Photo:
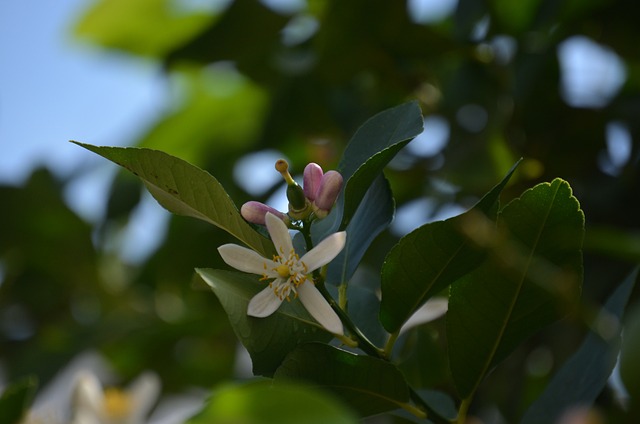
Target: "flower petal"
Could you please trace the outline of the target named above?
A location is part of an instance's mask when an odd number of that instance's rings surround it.
[[[268,212],[265,214],[265,222],[269,233],[279,255],[289,255],[293,249],[292,240],[287,227],[283,221],[276,216]]]
[[[343,335],[344,334],[341,320],[313,283],[306,282],[297,288],[298,295],[301,302],[313,318],[331,333]]]
[[[219,247],[218,250],[225,263],[234,268],[241,271],[259,275],[266,275],[269,277],[277,277],[277,273],[273,270],[277,265],[272,260],[264,258],[254,251],[250,249],[234,244],[226,244]]]
[[[300,260],[302,262],[307,266],[308,272],[315,270],[328,263],[336,257],[344,247],[346,240],[346,232],[342,231],[331,235],[323,240],[311,250],[304,255]]]
[[[133,403],[133,407],[129,419],[133,422],[145,422],[146,417],[149,415],[149,412],[156,402],[160,393],[161,385],[160,379],[155,373],[149,372],[145,372],[136,378],[136,380],[129,385],[128,393]]]
[[[261,318],[269,316],[276,311],[282,302],[282,301],[275,293],[272,287],[267,287],[255,295],[249,302],[247,310],[247,315]]]

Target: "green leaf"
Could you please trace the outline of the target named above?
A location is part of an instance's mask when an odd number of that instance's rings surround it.
[[[538,14],[538,9],[540,8],[541,0],[523,0],[516,2],[505,0],[491,0],[490,3],[492,10],[492,16],[496,18],[502,30],[511,35],[520,35],[530,29],[532,23]]]
[[[247,307],[250,300],[254,295],[264,288],[266,283],[261,283],[253,276],[241,273],[210,269],[196,269],[196,271],[213,290],[223,307],[229,318],[232,328],[251,356],[253,364],[253,372],[257,375],[271,376],[276,369],[280,365],[287,354],[295,348],[298,343],[310,341],[327,341],[332,338],[320,325],[316,323],[297,298],[290,302],[284,302],[278,310],[270,316],[265,318],[255,318],[247,315]]]
[[[622,316],[638,276],[638,268],[636,268],[618,287],[611,295],[598,315],[606,326],[595,326],[605,331],[600,334],[589,333],[577,351],[562,367],[554,376],[540,397],[529,407],[520,424],[532,424],[557,422],[563,412],[572,407],[579,407],[591,405],[606,385],[616,363],[620,344],[621,322]],[[631,364],[637,368],[639,350],[632,356]],[[621,368],[624,368],[624,353],[621,357]]]
[[[202,69],[183,69],[173,74],[180,78],[182,88],[179,105],[161,118],[138,142],[138,146],[169,152],[192,164],[199,165],[207,162],[214,152],[217,162],[228,155],[248,152],[259,135],[263,125],[263,116],[268,104],[268,94],[255,83],[229,67],[219,66],[212,66]]]
[[[37,387],[37,380],[33,377],[28,377],[12,384],[4,390],[0,399],[0,424],[19,424],[25,416],[35,394]]]
[[[582,277],[582,256],[581,247],[584,230],[584,216],[568,183],[556,178],[552,183],[539,184],[508,204],[498,216],[497,231],[492,238],[491,253],[479,267],[451,286],[447,326],[447,336],[452,374],[461,398],[469,398],[490,369],[507,356],[518,344],[544,327],[563,317],[579,300]]]
[[[635,417],[640,416],[640,365],[638,359],[640,356],[640,307],[637,303],[625,321],[624,334],[620,356],[620,375],[626,389],[630,397],[631,409]],[[636,268],[635,272],[637,279],[638,269]]]
[[[253,0],[233,0],[221,16],[203,31],[170,53],[166,58],[169,67],[181,62],[203,65],[224,61],[232,62],[242,73],[255,81],[264,82],[266,78],[274,75],[276,66],[268,63],[277,54],[282,54],[282,30],[290,19],[289,15],[276,12],[262,2],[257,2]],[[249,24],[252,31],[246,31]]]
[[[102,0],[93,5],[77,24],[75,30],[76,35],[82,38],[88,39],[109,48],[114,48],[145,56],[160,57],[192,38],[204,29],[215,17],[210,13],[186,10],[182,11],[176,10],[176,3],[168,0]]]
[[[409,403],[409,389],[400,371],[392,364],[383,360],[368,356],[358,355],[327,345],[318,343],[309,343],[297,347],[286,359],[274,375],[276,382],[293,380],[301,380],[310,382],[319,387],[329,389],[359,412],[363,417],[399,408]]]
[[[368,120],[359,128],[345,149],[342,159],[338,168],[346,182],[345,187],[338,201],[344,208],[336,207],[343,210],[339,228],[344,229],[350,221],[368,189],[392,158],[412,139],[423,131],[423,118],[417,102],[410,102],[379,113]]]
[[[375,238],[388,227],[393,218],[395,209],[390,186],[387,181],[381,173],[374,181],[365,195],[352,220],[346,227],[347,237],[345,247],[335,259],[329,264],[326,279],[326,283],[337,285],[350,281],[365,253]],[[321,239],[316,236],[314,241],[316,245]]]
[[[269,381],[254,381],[244,384],[228,384],[217,389],[204,409],[189,420],[188,424],[232,423],[253,424],[297,424],[301,423],[310,424],[354,424],[358,422],[353,412],[345,407],[343,403],[326,393],[306,385],[291,383],[285,383],[274,384]]]
[[[393,333],[399,330],[402,325],[424,302],[479,265],[484,257],[484,252],[475,245],[480,241],[475,242],[469,237],[478,237],[477,229],[488,225],[487,219],[495,221],[499,202],[499,195],[509,180],[519,163],[514,165],[501,182],[485,195],[471,210],[450,219],[426,224],[403,237],[392,249],[385,259],[381,274],[382,299],[380,313],[380,320],[388,332]]]
[[[172,213],[197,218],[215,225],[231,234],[256,251],[266,256],[273,252],[273,246],[270,240],[261,235],[243,219],[235,205],[219,182],[207,172],[178,158],[156,150],[138,148],[100,147],[72,141],[76,144],[102,156],[125,168],[140,178],[153,196],[160,204]]]

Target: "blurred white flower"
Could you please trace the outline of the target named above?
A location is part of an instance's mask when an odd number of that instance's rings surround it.
[[[73,415],[72,424],[143,424],[151,409],[157,400],[160,390],[160,381],[156,374],[148,372],[141,375],[131,383],[127,390],[122,390],[115,388],[103,388],[101,382],[92,372],[82,371],[77,377],[75,390],[73,398]]]
[[[202,390],[194,390],[190,392],[161,399],[157,407],[153,408],[160,394],[160,381],[156,373],[146,372],[137,377],[125,390],[114,388],[115,374],[104,359],[94,352],[87,352],[78,356],[56,375],[52,381],[39,391],[32,407],[22,424],[151,424],[182,424],[203,407],[207,393]]]

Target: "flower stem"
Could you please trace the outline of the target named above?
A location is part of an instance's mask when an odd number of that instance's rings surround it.
[[[387,359],[391,358],[393,348],[397,339],[399,335],[399,330],[390,335],[385,345],[384,350],[384,354]]]
[[[462,424],[466,421],[466,417],[471,401],[471,396],[467,397],[468,398],[463,399],[460,405],[458,412],[458,416],[456,422],[458,424]]]
[[[446,418],[441,415],[425,402],[415,390],[409,385],[410,397],[413,403],[425,411],[426,411],[426,415],[430,421],[436,424],[452,424],[458,421],[453,421]]]

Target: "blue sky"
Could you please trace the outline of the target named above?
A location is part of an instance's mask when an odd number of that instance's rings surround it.
[[[105,180],[99,173],[108,172],[106,163],[67,141],[72,139],[100,145],[131,145],[140,133],[161,111],[166,101],[164,81],[156,65],[125,56],[99,51],[74,39],[71,33],[74,22],[91,1],[81,0],[62,0],[50,1],[22,0],[0,2],[0,123],[0,183],[19,184],[25,180],[35,166],[45,165],[61,177],[83,170],[88,173],[85,181]],[[84,205],[77,205],[88,218],[97,209],[88,199]],[[87,192],[91,191],[77,186],[75,190]]]

